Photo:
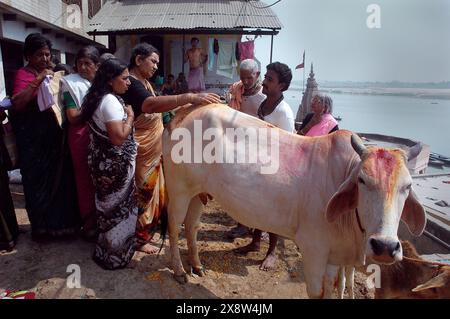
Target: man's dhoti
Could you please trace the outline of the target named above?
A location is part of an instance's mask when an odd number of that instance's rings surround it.
[[[190,69],[187,81],[188,83],[188,87],[189,91],[194,92],[199,92],[204,91],[206,90],[204,80],[203,67],[198,67],[200,68]]]

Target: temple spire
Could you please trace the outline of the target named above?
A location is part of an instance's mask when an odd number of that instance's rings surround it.
[[[315,79],[315,75],[313,69],[313,63],[311,63],[311,69],[308,80],[307,81],[306,89],[303,95],[302,101],[297,113],[296,120],[296,122],[301,122],[307,114],[311,112],[311,103],[312,97],[318,90],[318,85]]]

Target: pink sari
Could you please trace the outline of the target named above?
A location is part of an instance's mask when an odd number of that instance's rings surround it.
[[[315,136],[319,136],[328,134],[338,123],[337,122],[331,114],[324,114],[322,117],[321,122],[315,125],[307,132],[306,136],[311,136],[311,137]]]
[[[14,83],[13,96],[25,90],[30,83],[34,80],[36,79],[36,74],[35,74],[29,69],[25,67],[23,67],[17,71],[15,81]],[[35,98],[37,95],[37,90],[36,90],[32,93]]]

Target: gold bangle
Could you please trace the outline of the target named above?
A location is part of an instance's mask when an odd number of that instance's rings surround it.
[[[176,107],[178,107],[179,106],[178,101],[178,95],[176,95]]]

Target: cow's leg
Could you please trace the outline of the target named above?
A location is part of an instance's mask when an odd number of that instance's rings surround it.
[[[348,294],[350,299],[354,299],[354,276],[355,268],[352,266],[347,266],[345,269],[346,285]]]
[[[199,222],[202,211],[203,206],[201,201],[199,197],[195,196],[191,201],[189,207],[187,215],[185,221],[185,233],[187,241],[189,256],[189,260],[192,267],[192,272],[200,276],[204,276],[204,270],[199,258],[197,243],[197,233],[200,226]]]
[[[340,299],[344,299],[344,293],[346,281],[346,270],[345,266],[341,266],[339,269],[338,288],[338,298]]]
[[[318,242],[311,246],[311,241],[315,240],[319,241],[318,237],[309,239],[300,237],[302,235],[296,235],[295,241],[301,252],[304,271],[304,273],[308,296],[312,299],[320,299],[324,297],[324,284],[326,273],[328,257],[328,247],[325,242],[321,243]]]
[[[333,292],[339,279],[339,274],[342,267],[328,264],[326,268],[326,274],[324,282],[324,299],[332,299],[334,296]]]
[[[171,254],[172,264],[175,279],[180,283],[188,283],[188,278],[182,264],[178,244],[179,234],[181,225],[183,222],[187,213],[189,202],[190,204],[190,198],[183,194],[178,193],[171,197],[168,205],[169,233],[169,238]]]

